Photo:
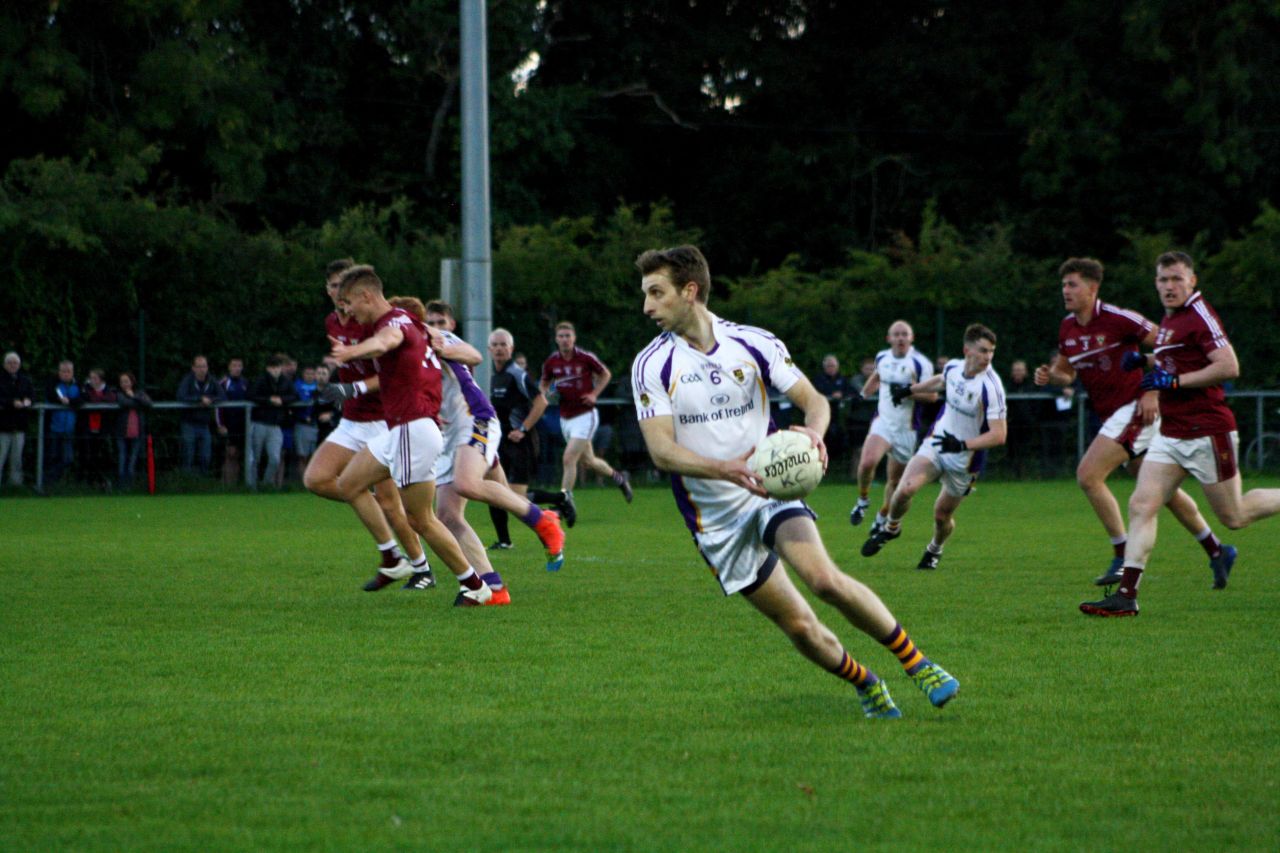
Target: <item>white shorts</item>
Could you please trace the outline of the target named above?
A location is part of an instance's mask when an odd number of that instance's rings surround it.
[[[1136,400],[1112,412],[1097,434],[1119,443],[1129,454],[1131,458],[1135,458],[1148,450],[1152,440],[1158,433],[1159,417],[1150,425],[1143,425]]]
[[[572,439],[583,439],[589,441],[593,438],[598,428],[599,418],[597,411],[593,408],[591,411],[567,419],[562,417],[560,421],[562,436],[566,442]]]
[[[1238,473],[1238,433],[1233,431],[1229,433],[1183,439],[1171,438],[1159,433],[1153,440],[1146,454],[1146,461],[1179,466],[1202,484],[1212,484],[1231,479]]]
[[[960,453],[941,453],[932,444],[932,436],[927,436],[915,455],[929,460],[940,472],[940,480],[943,490],[953,497],[964,497],[970,492],[978,477],[978,466],[981,461],[973,451]]]
[[[778,525],[787,519],[795,516],[816,517],[810,508],[800,500],[782,501],[754,496],[752,502],[729,526],[693,533],[694,539],[699,551],[716,576],[726,596],[738,592],[751,593],[766,581],[776,565],[778,558],[772,549],[774,534]]]
[[[881,437],[890,444],[890,454],[893,459],[903,464],[908,463],[916,450],[918,437],[916,431],[910,426],[898,429],[892,427],[881,418],[877,417],[872,423],[869,434]]]
[[[326,439],[326,443],[331,442],[357,453],[388,432],[385,421],[355,421],[343,418],[335,429]]]
[[[386,434],[368,444],[368,449],[377,461],[390,470],[390,475],[397,485],[402,488],[416,483],[432,481],[433,468],[442,450],[443,440],[436,422],[430,418],[422,418],[389,429]]]
[[[487,468],[493,466],[496,462],[501,435],[501,424],[497,418],[480,419],[466,418],[448,426],[443,437],[443,448],[435,464],[433,478],[440,487],[453,481],[453,465],[457,450],[466,446],[476,447],[484,456]]]

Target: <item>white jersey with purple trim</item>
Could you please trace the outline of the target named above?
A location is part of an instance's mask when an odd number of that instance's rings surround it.
[[[487,397],[475,381],[470,368],[464,365],[442,359],[443,373],[442,394],[439,417],[443,429],[447,432],[451,426],[465,420],[495,418],[496,413]],[[447,344],[462,343],[461,339],[452,333],[442,330]]]
[[[933,376],[932,363],[913,347],[902,357],[895,356],[892,349],[884,349],[875,356],[876,369],[879,379],[877,417],[892,430],[915,429],[914,421],[916,408],[913,400],[907,399],[896,405],[892,401],[890,385],[895,384],[915,384]]]
[[[943,368],[945,403],[942,413],[930,432],[933,436],[946,431],[963,440],[976,437],[988,430],[988,422],[1007,418],[1005,393],[1001,379],[993,368],[989,367],[973,377],[964,376],[964,359],[952,359]]]
[[[768,397],[769,386],[784,394],[802,377],[782,341],[763,329],[730,323],[711,315],[715,344],[709,353],[699,352],[678,336],[668,332],[657,337],[633,360],[632,382],[639,421],[670,415],[677,444],[710,459],[739,458],[755,447],[767,434],[771,426]],[[698,532],[728,525],[760,498],[729,481],[672,475],[672,485],[677,503],[691,531]]]

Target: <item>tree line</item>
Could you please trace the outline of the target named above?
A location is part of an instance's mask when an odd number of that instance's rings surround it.
[[[1092,254],[1109,264],[1103,297],[1155,315],[1150,262],[1165,247],[1188,248],[1201,263],[1201,281],[1242,355],[1245,385],[1272,384],[1279,373],[1268,333],[1277,316],[1272,284],[1280,270],[1280,222],[1274,209],[1280,136],[1276,65],[1280,59],[1280,9],[1273,4],[1160,0],[1015,4],[1008,9],[975,2],[842,3],[837,0],[711,0],[632,3],[489,1],[495,316],[536,359],[550,349],[553,322],[569,318],[616,372],[654,331],[641,316],[632,259],[641,249],[691,240],[705,247],[717,279],[713,310],[775,329],[812,368],[828,350],[850,363],[880,347],[886,325],[900,315],[914,322],[922,349],[955,351],[963,324],[979,318],[1001,334],[999,357],[1039,358],[1053,343],[1060,314],[1055,269],[1064,256]],[[0,10],[0,100],[16,131],[0,136],[0,261],[11,282],[0,340],[42,371],[64,357],[144,370],[154,384],[173,384],[195,351],[260,359],[275,350],[318,356],[324,261],[349,254],[375,264],[395,289],[434,296],[440,259],[457,255],[459,208],[457,2],[431,1],[224,3],[16,2]]]

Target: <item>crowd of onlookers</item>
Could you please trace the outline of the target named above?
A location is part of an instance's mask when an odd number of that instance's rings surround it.
[[[270,356],[257,378],[246,378],[243,358],[229,358],[221,376],[215,376],[205,355],[196,355],[171,396],[177,404],[178,449],[149,447],[150,421],[158,416],[153,400],[129,370],[118,373],[113,384],[104,369],[94,367],[81,382],[71,360],[60,361],[55,374],[39,384],[24,371],[19,354],[8,352],[0,372],[0,471],[5,485],[20,486],[31,480],[27,468],[36,452],[29,437],[37,422],[33,409],[40,403],[51,404],[44,417],[44,486],[75,480],[91,487],[125,490],[136,488],[141,460],[163,456],[165,464],[193,477],[219,477],[227,486],[243,481],[253,490],[260,484],[277,488],[300,477],[312,453],[339,421],[340,411],[318,399],[318,392],[328,383],[332,368],[324,363],[299,367],[297,361],[282,353]],[[168,464],[176,454],[177,466]]]
[[[223,484],[278,487],[299,480],[311,455],[340,420],[340,411],[318,399],[318,392],[329,382],[333,367],[325,363],[300,367],[297,361],[282,353],[268,357],[260,375],[246,378],[243,358],[229,358],[220,376],[214,374],[205,355],[196,355],[171,396],[184,407],[176,410],[178,446],[152,450],[168,469],[174,468],[192,477],[218,477]],[[39,387],[23,369],[18,353],[8,352],[0,372],[0,472],[6,485],[18,486],[31,479],[23,463],[35,456],[29,433],[36,423],[31,408],[41,402],[56,405],[44,417],[44,484],[48,486],[74,479],[91,486],[123,490],[135,489],[146,454],[153,400],[128,370],[115,375],[113,384],[104,370],[94,367],[81,382],[71,361],[63,361]],[[1050,400],[1032,382],[1025,360],[1012,362],[1007,378],[1009,435],[1003,459],[1014,476],[1056,473],[1074,446],[1073,389],[1066,387]],[[833,457],[856,456],[876,413],[876,401],[862,399],[862,388],[875,369],[875,359],[864,359],[857,374],[843,375],[836,355],[826,355],[812,382],[832,403],[832,418],[826,441]],[[921,429],[929,428],[941,403],[921,404]],[[785,400],[776,415],[785,425],[788,413]],[[613,431],[607,429],[600,437],[607,444]],[[1021,394],[1039,394],[1036,399],[1020,399]],[[940,356],[936,368],[941,369],[948,359]],[[99,409],[85,404],[112,404]]]

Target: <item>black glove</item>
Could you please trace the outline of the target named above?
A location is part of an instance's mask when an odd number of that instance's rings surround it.
[[[359,391],[354,383],[330,382],[316,394],[323,403],[334,405],[340,405],[349,399],[353,399],[359,395]]]
[[[946,453],[956,453],[967,452],[969,448],[966,446],[965,442],[952,434],[944,431],[941,435],[933,437],[933,443],[939,452]]]
[[[890,393],[891,399],[894,405],[899,405],[901,402],[912,394],[910,384],[906,383],[892,383],[890,386]]]
[[[1146,367],[1146,356],[1139,352],[1135,351],[1129,351],[1123,354],[1121,361],[1121,366],[1123,370],[1130,371],[1141,368]]]

